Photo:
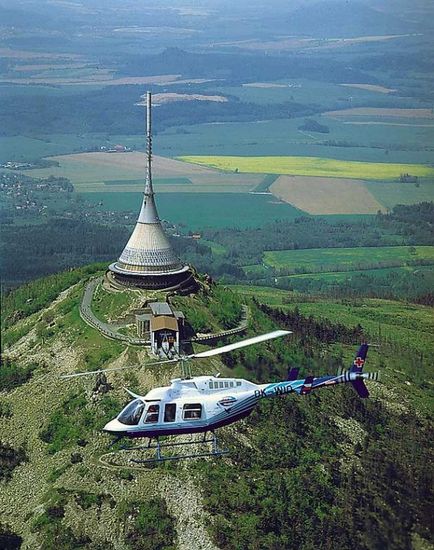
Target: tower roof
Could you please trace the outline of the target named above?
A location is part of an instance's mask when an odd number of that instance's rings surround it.
[[[110,270],[118,274],[140,276],[153,275],[163,275],[180,273],[190,270],[188,266],[183,265],[176,255],[164,231],[159,218],[155,202],[152,181],[152,144],[151,121],[151,93],[147,92],[147,129],[146,174],[144,194],[140,212],[136,225],[131,236],[118,261],[110,265]]]

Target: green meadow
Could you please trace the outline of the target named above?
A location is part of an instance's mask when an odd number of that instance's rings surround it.
[[[392,246],[388,247],[329,248],[298,250],[268,251],[264,252],[264,264],[276,268],[287,268],[293,270],[302,270],[306,272],[312,272],[360,270],[365,266],[369,269],[375,265],[379,267],[389,267],[417,263],[417,261],[432,262],[434,265],[434,246],[418,246],[414,247],[402,246]]]

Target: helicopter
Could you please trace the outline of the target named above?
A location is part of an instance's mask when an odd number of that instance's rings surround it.
[[[316,377],[310,375],[298,380],[299,367],[290,368],[287,379],[283,381],[263,384],[256,384],[244,379],[204,375],[192,377],[190,371],[186,366],[191,359],[204,358],[229,352],[244,347],[291,334],[289,330],[277,330],[272,332],[221,347],[164,361],[159,361],[151,364],[164,364],[181,361],[184,377],[172,379],[170,386],[154,388],[143,396],[126,389],[128,393],[133,399],[118,415],[104,426],[103,431],[119,438],[148,438],[148,444],[143,447],[131,447],[126,450],[147,449],[156,449],[155,458],[142,460],[132,459],[135,463],[145,463],[208,456],[221,456],[229,451],[219,448],[215,430],[241,420],[249,415],[261,399],[286,395],[293,393],[304,396],[318,389],[344,383],[350,383],[361,398],[367,398],[369,393],[364,380],[378,380],[378,373],[367,373],[363,372],[369,345],[362,343],[350,368],[339,372],[335,375]],[[162,448],[171,446],[196,444],[212,442],[212,451],[180,455],[162,455]],[[200,441],[160,443],[160,437],[204,433],[204,438]],[[126,369],[132,367],[118,367],[65,375],[61,378],[69,378]],[[211,439],[207,439],[207,433],[211,433]],[[152,440],[156,440],[156,445],[152,445]]]

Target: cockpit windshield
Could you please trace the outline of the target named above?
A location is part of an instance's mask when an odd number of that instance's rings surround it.
[[[145,406],[144,402],[139,399],[136,399],[128,404],[124,409],[118,416],[118,421],[126,425],[137,425],[139,422],[143,412]]]

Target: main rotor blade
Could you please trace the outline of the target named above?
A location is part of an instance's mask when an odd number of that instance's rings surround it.
[[[248,346],[265,341],[277,338],[283,336],[287,335],[292,334],[292,331],[280,330],[275,331],[258,336],[252,338],[246,339],[236,343],[194,354],[188,356],[188,358],[203,358],[221,354],[226,353],[230,351]]]
[[[151,363],[147,363],[143,365],[134,365],[121,367],[117,367],[105,369],[101,369],[92,371],[88,371],[63,375],[59,378],[66,379],[85,376],[89,375],[93,375],[101,373],[111,372],[118,371],[135,368],[140,368],[143,366],[151,366],[170,363],[176,362],[180,359],[170,359]]]

